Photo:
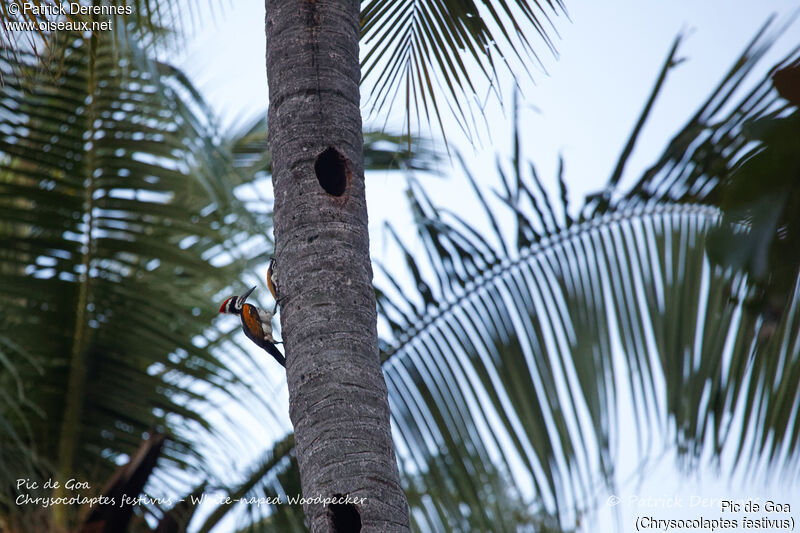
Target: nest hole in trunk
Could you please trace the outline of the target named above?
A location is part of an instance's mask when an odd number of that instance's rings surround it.
[[[327,507],[329,526],[330,533],[359,533],[362,527],[360,515],[357,507],[351,503],[330,503]],[[335,495],[335,499],[344,499],[343,495]]]
[[[328,193],[336,197],[340,197],[345,193],[350,176],[350,171],[348,162],[344,156],[339,151],[332,147],[329,147],[316,158],[314,165],[315,174],[321,187]]]

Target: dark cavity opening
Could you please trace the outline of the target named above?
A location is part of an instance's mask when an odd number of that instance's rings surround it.
[[[318,156],[315,162],[314,167],[316,176],[321,186],[327,193],[338,197],[344,194],[346,188],[348,171],[347,162],[344,156],[334,148],[329,147]]]
[[[354,504],[347,503],[343,504],[339,503],[332,503],[327,506],[327,511],[330,528],[330,533],[360,533],[362,525],[359,512],[357,508]],[[344,496],[337,494],[333,498],[340,499],[344,499]]]

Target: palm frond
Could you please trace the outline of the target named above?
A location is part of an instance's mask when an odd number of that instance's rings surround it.
[[[524,70],[531,59],[539,63],[538,50],[541,46],[556,54],[551,36],[557,32],[551,18],[565,12],[562,1],[517,0],[496,2],[467,0],[463,2],[402,0],[370,0],[362,9],[361,19],[362,39],[366,49],[362,64],[363,79],[373,83],[369,96],[374,110],[384,111],[387,104],[395,100],[399,92],[404,92],[404,107],[409,132],[413,123],[434,122],[446,139],[442,118],[446,106],[466,133],[476,130],[469,123],[475,96],[486,85],[492,87],[497,81],[497,62],[504,66],[509,58],[518,59]],[[530,35],[536,35],[538,40],[534,43]],[[473,79],[477,71],[481,80]]]
[[[566,212],[561,225],[551,203],[542,197],[535,172],[525,178],[518,160],[511,175],[498,166],[503,193],[497,193],[517,224],[516,233],[497,230],[498,209],[488,209],[493,235],[483,234],[470,222],[436,208],[413,183],[410,193],[423,254],[403,253],[408,271],[402,279],[388,274],[388,285],[379,290],[379,309],[394,337],[383,342],[401,468],[407,477],[427,472],[442,483],[457,483],[465,502],[478,496],[468,476],[481,470],[464,457],[463,449],[474,450],[511,482],[506,490],[571,526],[582,511],[594,509],[598,485],[612,483],[618,430],[615,413],[620,397],[632,398],[641,456],[661,449],[655,443],[669,437],[678,448],[687,468],[692,468],[709,445],[717,458],[725,448],[733,451],[741,468],[749,468],[765,459],[775,468],[797,464],[800,453],[797,421],[790,416],[798,401],[798,266],[793,261],[789,303],[769,320],[747,312],[751,275],[734,265],[712,261],[707,250],[725,219],[718,206],[697,204],[692,184],[679,181],[694,174],[696,146],[727,157],[717,171],[732,176],[741,165],[729,149],[749,141],[734,129],[750,111],[774,121],[787,110],[767,89],[769,77],[726,117],[709,125],[716,134],[697,127],[685,129],[657,164],[670,178],[660,181],[651,168],[623,201],[609,201],[597,210],[597,196],[588,199],[583,222],[573,223]],[[440,498],[420,503],[414,514],[427,517],[426,527],[457,527],[465,512],[458,499]],[[739,85],[768,45],[756,39],[723,83]],[[734,91],[720,88],[699,113],[731,108]],[[791,154],[797,135],[778,135],[763,143],[782,157]],[[782,469],[787,479],[797,478],[797,470]],[[499,509],[485,509],[484,519],[490,520]],[[659,192],[636,202],[647,188]],[[610,186],[617,185],[621,172],[613,172]],[[674,47],[663,72],[674,62]],[[619,170],[631,150],[624,150]],[[750,95],[761,94],[757,107]],[[499,239],[507,244],[487,246]]]
[[[517,259],[501,258],[461,286],[446,280],[448,269],[441,268],[445,258],[468,268],[458,256],[442,254],[453,233],[464,239],[465,232],[440,220],[424,230],[435,234],[442,246],[425,245],[440,261],[429,268],[441,274],[435,283],[439,304],[409,324],[396,315],[391,317],[403,332],[392,347],[385,369],[401,451],[400,462],[407,474],[443,467],[443,479],[463,479],[477,467],[438,463],[449,457],[447,463],[457,462],[460,447],[478,448],[477,456],[496,464],[503,476],[516,481],[508,488],[540,503],[548,514],[567,515],[589,505],[597,483],[608,482],[614,467],[616,376],[626,375],[613,355],[618,344],[624,349],[627,368],[634,368],[628,385],[637,397],[638,416],[643,420],[659,406],[652,386],[667,355],[696,342],[694,329],[679,330],[676,335],[667,335],[663,328],[680,305],[704,305],[675,269],[696,275],[705,260],[702,236],[718,216],[717,210],[674,205],[606,215],[552,235],[520,250]],[[644,424],[662,429],[667,421],[663,420]],[[457,517],[457,506],[443,514]],[[682,264],[673,265],[678,253]],[[524,477],[515,466],[523,465]]]
[[[234,168],[217,146],[215,126],[199,113],[205,106],[183,77],[170,66],[149,60],[130,42],[127,55],[121,55],[106,41],[64,35],[63,74],[54,82],[35,83],[40,57],[25,51],[0,56],[5,82],[0,91],[0,287],[0,300],[7,311],[0,320],[0,361],[5,366],[0,376],[8,399],[0,412],[4,472],[3,513],[20,508],[12,504],[14,480],[20,469],[45,479],[58,470],[100,485],[114,470],[118,459],[135,452],[144,434],[160,431],[169,435],[161,464],[211,475],[199,451],[198,442],[222,439],[206,417],[222,399],[245,402],[259,396],[249,383],[243,382],[207,346],[225,339],[227,334],[210,326],[217,310],[208,304],[219,299],[243,267],[259,258],[234,247],[268,225],[266,216],[248,213],[232,192]],[[170,479],[158,468],[155,478],[167,484]]]
[[[795,48],[760,81],[745,89],[745,79],[769,49],[770,45],[795,19],[791,18],[777,28],[770,19],[759,32],[709,98],[670,143],[661,157],[614,206],[669,201],[717,205],[722,211],[721,224],[712,231],[709,241],[710,270],[734,271],[720,296],[742,306],[735,313],[726,315],[736,327],[730,333],[718,328],[705,342],[729,343],[720,362],[709,357],[700,368],[695,390],[699,391],[682,400],[683,412],[671,405],[683,444],[694,458],[709,434],[716,449],[733,440],[738,464],[749,469],[763,457],[773,466],[796,460],[798,446],[797,425],[787,415],[798,401],[797,352],[797,288],[800,281],[800,230],[798,177],[800,173],[800,114],[796,92],[800,47]],[[734,408],[740,409],[742,427],[732,425],[730,416]],[[797,472],[784,471],[791,479]],[[705,379],[708,387],[698,388]],[[711,324],[702,325],[708,333]]]
[[[750,122],[784,111],[787,105],[773,89],[770,75],[749,85],[744,83],[755,66],[764,58],[774,40],[782,34],[794,19],[790,19],[778,28],[771,18],[762,27],[708,98],[693,115],[683,128],[671,139],[661,156],[635,183],[628,191],[620,191],[625,196],[621,201],[631,204],[653,200],[718,203],[720,188],[728,180],[738,161],[748,153],[752,139],[744,131]],[[800,46],[790,52],[772,71],[790,62],[800,51]],[[587,209],[595,204],[587,199]],[[662,87],[658,83],[653,95]],[[616,180],[612,179],[610,186],[616,185]]]

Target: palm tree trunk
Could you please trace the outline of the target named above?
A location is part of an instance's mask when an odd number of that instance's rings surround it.
[[[269,141],[272,154],[275,204],[276,271],[290,400],[290,416],[295,429],[296,449],[304,498],[364,498],[355,502],[343,500],[339,504],[305,502],[304,509],[312,531],[403,531],[409,531],[408,506],[400,485],[391,436],[387,392],[379,362],[376,326],[376,307],[369,254],[359,99],[359,1],[266,0],[267,70],[269,85]]]

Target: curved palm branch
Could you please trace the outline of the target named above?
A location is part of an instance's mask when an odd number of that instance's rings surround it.
[[[619,387],[624,384],[632,391],[637,418],[644,427],[665,428],[665,419],[650,419],[647,414],[660,411],[653,384],[675,351],[695,346],[697,330],[686,326],[705,304],[695,286],[685,281],[702,277],[705,259],[702,236],[719,215],[712,209],[665,205],[633,211],[613,212],[562,230],[519,249],[517,258],[490,253],[482,240],[459,220],[448,224],[420,202],[417,207],[424,217],[421,231],[431,263],[424,269],[438,273],[423,279],[432,301],[426,305],[422,294],[402,306],[408,315],[412,304],[426,310],[409,323],[383,305],[384,312],[395,324],[397,340],[389,351],[386,372],[401,451],[400,463],[412,472],[437,467],[450,478],[468,480],[476,466],[453,460],[460,446],[482,450],[478,455],[496,465],[520,499],[527,492],[529,502],[556,516],[575,516],[576,511],[590,507],[599,483],[610,482],[616,460],[613,443],[618,436],[614,413]],[[487,262],[480,267],[470,262],[480,251]],[[457,506],[447,509],[446,516],[461,516]],[[485,499],[475,492],[476,503]],[[421,270],[418,256],[413,263]]]
[[[790,261],[788,300],[769,321],[747,307],[753,272],[709,257],[707,240],[714,244],[723,212],[674,195],[648,195],[646,203],[607,199],[578,226],[551,207],[534,172],[531,185],[518,171],[504,183],[503,201],[517,221],[516,250],[507,244],[493,248],[486,243],[509,241],[501,231],[487,237],[453,214],[438,212],[418,190],[411,194],[426,259],[405,252],[410,283],[390,282],[395,287],[417,287],[381,295],[382,314],[395,332],[386,371],[401,450],[400,464],[413,472],[437,465],[448,476],[467,481],[475,465],[454,466],[458,445],[480,447],[521,489],[534,486],[535,501],[564,518],[591,507],[595,483],[612,479],[616,433],[614,415],[621,385],[632,402],[642,439],[669,434],[691,465],[709,443],[717,457],[726,446],[736,452],[737,464],[748,467],[766,458],[772,466],[796,465],[800,452],[797,421],[792,418],[800,390],[798,261]],[[779,130],[763,138],[758,153],[771,154],[790,169],[798,169],[797,130],[783,141],[796,113],[784,118],[787,108],[768,87],[768,77],[725,119],[682,131],[683,155],[671,144],[661,162],[672,159],[668,170],[679,179],[694,173],[696,146],[705,144],[704,154],[723,154],[710,168],[730,174],[733,181],[754,176],[744,171],[755,160],[745,143],[754,139],[736,132],[737,125],[767,120]],[[733,96],[724,86],[732,79],[738,84],[765,49],[763,36],[758,37],[698,116],[713,105],[716,114]],[[667,179],[668,189],[649,171],[643,180],[654,190],[692,190],[692,186]],[[560,216],[566,220],[558,232],[550,229]],[[652,443],[640,442],[641,453],[652,451]],[[797,477],[797,470],[783,469],[787,478]],[[699,170],[696,178],[707,183],[710,177]],[[674,47],[664,68],[674,65]],[[445,500],[440,506],[461,515]],[[797,179],[793,170],[780,183]],[[494,228],[497,214],[486,210]],[[760,94],[758,106],[752,104],[752,93]]]
[[[764,458],[773,467],[796,462],[800,440],[797,422],[790,416],[800,398],[800,380],[798,362],[798,299],[800,287],[800,210],[800,180],[800,97],[800,46],[780,61],[761,82],[748,89],[733,107],[729,103],[745,76],[767,51],[770,44],[793,20],[776,29],[767,23],[711,96],[671,142],[664,154],[618,202],[616,206],[668,200],[715,205],[723,211],[722,223],[711,233],[708,252],[712,268],[737,272],[736,279],[722,294],[741,307],[734,319],[737,328],[720,362],[707,357],[707,366],[700,368],[694,384],[696,393],[682,398],[683,411],[671,410],[684,443],[696,458],[707,436],[717,451],[727,442],[736,449],[736,463],[748,469]],[[782,472],[791,479],[799,474],[789,467]],[[741,416],[741,420],[730,420],[733,412]]]

